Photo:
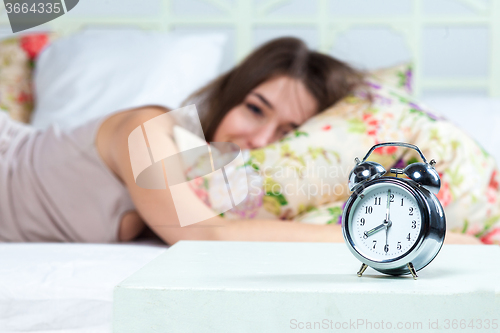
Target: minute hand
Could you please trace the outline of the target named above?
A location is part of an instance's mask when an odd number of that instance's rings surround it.
[[[388,232],[389,228],[392,223],[390,220],[390,201],[391,191],[389,188],[388,190],[387,204],[386,215],[386,219],[384,222],[385,225],[386,223],[386,245],[385,249],[387,252],[388,248]]]
[[[387,201],[386,216],[386,221],[390,221],[390,199],[391,191],[389,188],[388,193]]]

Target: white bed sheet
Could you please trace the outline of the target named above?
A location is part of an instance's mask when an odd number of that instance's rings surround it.
[[[117,244],[49,243],[0,243],[0,333],[18,332],[59,333],[64,332],[73,333],[112,333],[112,310],[113,290],[115,286],[168,248],[166,245],[154,240],[139,241]]]

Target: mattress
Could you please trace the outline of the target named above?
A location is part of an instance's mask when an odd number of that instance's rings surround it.
[[[166,245],[154,240],[139,241],[116,244],[52,243],[0,243],[0,333],[19,332],[30,332],[47,333],[51,332],[106,333],[112,332],[112,311],[113,287],[167,249]]]

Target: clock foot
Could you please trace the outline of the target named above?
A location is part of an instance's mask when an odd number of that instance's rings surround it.
[[[407,265],[409,270],[412,275],[414,280],[417,280],[418,277],[415,269],[412,263],[410,261]]]
[[[361,277],[363,273],[366,269],[369,266],[363,263],[360,269],[357,273],[357,276],[360,277]]]

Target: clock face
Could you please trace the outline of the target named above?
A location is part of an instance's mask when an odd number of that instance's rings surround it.
[[[422,214],[416,199],[410,192],[401,186],[387,183],[378,183],[366,188],[356,201],[351,209],[348,227],[350,236],[358,253],[373,261],[381,261],[394,259],[403,255],[411,249],[419,237],[422,225]]]

